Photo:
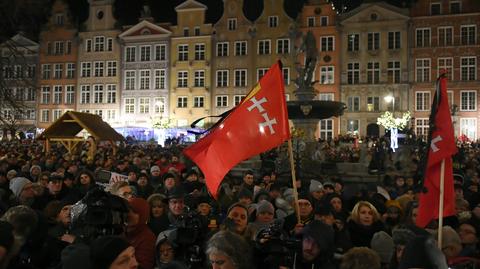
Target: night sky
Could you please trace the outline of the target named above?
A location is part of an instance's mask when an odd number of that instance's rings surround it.
[[[52,5],[55,0],[0,0],[0,43],[8,39],[20,31],[23,31],[27,36],[33,40],[38,41],[38,34],[50,15]],[[150,5],[153,16],[157,22],[170,22],[176,25],[176,13],[174,8],[186,0],[116,0],[114,7],[114,14],[121,25],[133,25],[137,23],[142,7],[145,3]],[[89,6],[87,0],[65,0],[70,6],[70,10],[78,25],[87,19]],[[215,23],[220,18],[223,12],[223,0],[196,0],[208,6],[207,15],[207,23]],[[263,9],[263,0],[244,0],[244,13],[249,20],[253,21],[260,16]],[[287,13],[290,17],[295,18],[306,0],[284,0],[284,7]],[[337,5],[345,5],[351,10],[361,4],[362,0],[335,0],[331,0]],[[390,3],[399,6],[403,6],[406,1],[407,5],[414,0],[385,0]],[[376,1],[374,0],[363,0],[364,1]]]

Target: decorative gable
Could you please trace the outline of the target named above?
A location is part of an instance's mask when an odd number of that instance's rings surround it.
[[[194,0],[186,0],[186,1],[176,7],[175,8],[176,11],[183,11],[199,9],[205,10],[209,8],[205,5],[201,3]]]
[[[394,6],[385,3],[379,2],[381,3],[373,3],[363,4],[358,8],[351,11],[347,13],[342,16],[342,24],[349,23],[362,23],[380,21],[404,20],[408,20],[409,18],[407,9],[398,8]]]
[[[137,37],[144,36],[167,36],[172,35],[170,31],[160,26],[146,20],[144,20],[128,29],[118,36],[121,38]]]

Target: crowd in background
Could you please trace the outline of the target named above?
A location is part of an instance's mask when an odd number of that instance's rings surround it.
[[[219,268],[227,269],[260,268],[393,268],[477,268],[480,264],[478,236],[480,229],[480,196],[478,192],[480,164],[480,147],[474,143],[459,143],[459,152],[455,158],[455,173],[456,215],[444,219],[442,249],[436,247],[437,222],[433,221],[425,228],[417,227],[418,195],[422,190],[417,183],[423,179],[402,167],[384,176],[379,184],[353,184],[335,175],[312,178],[299,178],[295,183],[298,190],[298,211],[292,184],[289,179],[279,178],[274,167],[257,171],[248,170],[239,178],[228,174],[220,186],[217,200],[209,196],[202,173],[181,154],[181,146],[174,143],[168,148],[148,144],[121,146],[115,156],[110,146],[99,146],[94,159],[89,160],[87,147],[77,154],[69,154],[59,145],[54,145],[47,154],[38,142],[0,142],[0,269],[7,268]],[[122,175],[125,180],[110,182],[110,172]],[[412,153],[412,163],[420,162],[418,154]]]

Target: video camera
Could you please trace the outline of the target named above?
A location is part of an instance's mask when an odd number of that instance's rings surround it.
[[[176,234],[175,243],[179,245],[183,253],[179,253],[183,257],[189,268],[203,268],[203,263],[205,259],[202,247],[208,230],[207,224],[207,220],[195,211],[192,211],[182,214],[177,220],[175,224],[176,228]]]
[[[265,257],[263,260],[264,265],[270,268],[281,266],[291,266],[294,262],[296,253],[301,250],[301,240],[291,239],[286,232],[282,229],[283,224],[283,220],[276,220],[268,226],[263,228],[259,229],[255,237],[255,244],[256,248],[260,253],[260,257]]]
[[[70,229],[77,237],[81,238],[87,242],[99,236],[106,235],[118,235],[123,233],[126,226],[128,210],[127,202],[123,199],[106,192],[100,188],[96,187],[88,192],[86,196],[72,206],[70,212],[71,220]]]

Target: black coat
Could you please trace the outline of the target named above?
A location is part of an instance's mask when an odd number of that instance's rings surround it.
[[[373,236],[376,232],[383,231],[385,230],[383,223],[380,221],[375,222],[369,226],[365,226],[357,223],[350,219],[347,223],[347,227],[349,232],[351,241],[354,247],[370,247],[371,240]]]

